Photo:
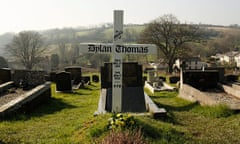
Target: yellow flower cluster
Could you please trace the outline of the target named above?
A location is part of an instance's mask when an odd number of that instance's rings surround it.
[[[125,115],[124,115],[120,113],[116,114],[113,114],[111,118],[108,121],[108,126],[110,129],[123,128],[129,128],[134,127],[135,123],[136,124],[134,120],[133,116],[129,115],[131,114]]]

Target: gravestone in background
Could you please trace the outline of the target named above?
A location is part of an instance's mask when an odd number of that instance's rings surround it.
[[[1,84],[11,81],[11,70],[6,68],[1,68],[0,71],[0,84]]]
[[[18,87],[22,87],[24,89],[30,89],[37,86],[42,84],[45,83],[45,74],[47,74],[43,71],[38,71],[22,70],[15,70],[13,71],[12,80],[13,80],[15,85]]]
[[[72,90],[71,78],[71,74],[68,72],[60,72],[56,74],[56,89],[57,91],[66,92],[71,92]]]
[[[171,76],[170,75],[169,80],[171,84],[176,84],[179,80],[180,82],[180,77],[178,76]]]
[[[166,77],[161,76],[158,78],[164,82],[166,82]]]
[[[155,74],[155,70],[151,70],[151,72],[149,69],[148,73],[148,77],[146,78],[148,78],[148,82],[155,82],[156,81]]]
[[[183,71],[183,83],[184,83],[188,84],[197,89],[204,91],[209,89],[213,89],[218,88],[218,84],[220,81],[219,75],[219,71],[217,70],[207,70],[203,71],[199,70],[187,70]]]
[[[90,76],[83,76],[82,79],[85,85],[86,84],[90,84],[91,78]]]
[[[52,82],[56,82],[56,72],[50,72],[50,81]]]
[[[144,94],[143,88],[142,75],[142,66],[134,62],[131,62],[127,63],[123,63],[123,74],[122,79],[123,77],[122,86],[122,112],[145,112],[146,110]],[[107,92],[106,97],[106,110],[111,112],[112,108],[112,63],[105,63],[103,67],[101,67],[101,88],[106,89]]]
[[[92,75],[92,81],[95,82],[99,82],[99,76],[97,75]]]
[[[71,80],[73,80],[73,84],[76,85],[80,83],[82,79],[82,76],[81,67],[73,66],[72,67],[68,67],[64,68],[66,72],[70,72],[71,76]]]

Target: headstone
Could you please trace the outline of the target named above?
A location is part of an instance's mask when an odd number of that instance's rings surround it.
[[[166,77],[161,76],[158,78],[164,82],[166,82]]]
[[[122,96],[122,103],[121,108],[122,106],[122,112],[142,112],[146,111],[144,96],[143,86],[142,79],[142,66],[138,65],[137,63],[131,62],[129,63],[123,63],[123,69]],[[112,76],[111,78],[112,72],[112,63],[106,63],[105,62],[104,67],[101,68],[101,87],[107,90],[106,95],[106,110],[111,111],[112,109]]]
[[[71,76],[71,80],[72,80],[74,85],[76,85],[80,83],[82,79],[82,76],[81,67],[73,66],[72,67],[68,67],[64,68],[66,72],[70,72]]]
[[[83,76],[82,79],[85,84],[90,84],[91,79],[90,76]]]
[[[45,83],[45,72],[41,71],[37,71],[21,70],[14,70],[13,73],[12,78],[14,82],[14,84],[18,87],[22,87],[24,89],[30,89],[37,86],[42,84]]]
[[[146,79],[150,82],[154,82],[155,81],[155,77],[154,74],[155,76],[155,71],[153,69],[152,71],[148,71],[148,79]]]
[[[214,71],[218,71],[218,78],[219,82],[224,82],[225,80],[224,73],[225,75],[225,68],[223,67],[208,67],[204,69],[206,70],[204,71],[209,71],[213,70]]]
[[[234,82],[238,82],[238,75],[228,74],[229,75],[225,75],[225,79],[226,81],[231,83]]]
[[[169,77],[170,84],[171,83],[176,84],[179,80],[180,82],[180,77],[178,76],[173,76]]]
[[[134,62],[129,62],[127,63],[123,63],[123,79],[122,86],[125,87],[130,87],[143,86],[142,79],[142,67],[136,63]],[[105,63],[103,67],[101,69],[101,87],[104,88],[112,88],[112,63]]]
[[[183,83],[187,84],[197,89],[204,91],[210,89],[214,89],[218,87],[219,79],[219,75],[218,70],[207,70],[203,71],[199,70],[186,70],[184,71],[183,72]]]
[[[52,82],[56,82],[56,72],[50,72],[50,81]]]
[[[62,92],[71,92],[72,90],[71,78],[71,74],[68,72],[60,72],[56,74],[56,90]]]
[[[99,81],[99,76],[97,75],[92,75],[92,81],[98,83]]]
[[[6,68],[1,68],[0,71],[0,84],[1,84],[11,81],[11,70]]]

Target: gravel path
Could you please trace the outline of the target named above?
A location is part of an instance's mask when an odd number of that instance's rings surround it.
[[[229,105],[234,105],[238,106],[236,105],[240,106],[240,99],[237,98],[231,95],[224,92],[205,92],[205,94],[211,97],[215,100],[220,103],[223,103]]]
[[[1,94],[0,97],[0,107],[5,104],[11,101],[12,100],[13,100],[18,97],[27,92],[25,91],[24,91],[21,89],[17,89],[15,90],[11,90],[11,93],[7,92],[5,94]]]

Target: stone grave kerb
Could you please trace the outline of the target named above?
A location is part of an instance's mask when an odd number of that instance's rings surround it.
[[[82,53],[104,54],[111,54],[112,56],[112,64],[113,62],[112,71],[112,112],[122,112],[122,78],[123,74],[122,69],[122,64],[123,62],[122,57],[126,54],[156,54],[156,46],[151,44],[123,44],[123,10],[114,10],[114,14],[113,37],[113,43],[106,43],[108,44],[100,43],[81,43],[79,48],[79,52]]]

